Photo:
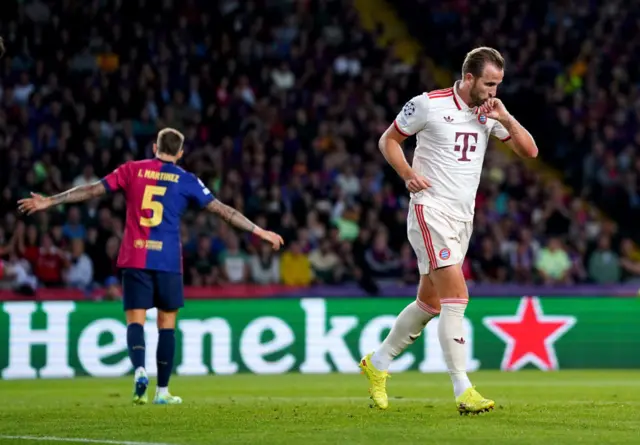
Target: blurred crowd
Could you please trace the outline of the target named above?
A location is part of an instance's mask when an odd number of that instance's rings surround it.
[[[416,283],[416,258],[406,239],[407,191],[377,149],[377,140],[410,96],[437,88],[426,63],[411,68],[375,44],[376,36],[363,31],[351,0],[317,1],[164,0],[156,4],[140,0],[64,2],[38,0],[20,3],[2,22],[8,53],[0,63],[0,215],[0,251],[9,285],[30,291],[36,286],[92,289],[105,286],[115,297],[118,272],[115,263],[124,221],[124,197],[119,194],[80,206],[68,206],[30,218],[18,217],[14,201],[32,191],[48,194],[95,181],[127,160],[149,157],[156,132],[165,125],[180,129],[186,135],[184,167],[201,177],[219,199],[237,208],[258,224],[283,234],[286,250],[277,255],[252,237],[237,232],[206,213],[190,212],[182,227],[185,284],[199,286],[244,283],[299,285],[337,284],[355,280],[372,293],[381,280]],[[600,222],[584,203],[593,195],[568,195],[560,183],[547,185],[524,163],[505,158],[497,151],[489,149],[477,202],[475,233],[463,271],[470,282],[566,283],[589,282],[611,283],[640,277],[640,263],[634,255],[631,240],[621,235],[614,224]],[[554,142],[570,152],[595,150],[575,163],[596,168],[595,181],[612,177],[600,172],[607,164],[592,157],[606,140],[592,134],[591,120],[581,126],[590,143],[580,149],[568,139],[581,131],[571,128]],[[560,90],[552,81],[549,87],[583,107],[601,93],[576,95],[569,80]],[[522,33],[534,54],[548,54],[547,47],[531,33]],[[516,63],[511,57],[507,78],[515,77]],[[613,156],[615,169],[623,154],[631,152],[626,148]],[[557,75],[572,73],[557,62]],[[630,156],[626,168],[640,166]],[[564,105],[558,115],[576,110]],[[522,64],[544,59],[523,57]],[[597,131],[612,132],[596,121]],[[465,49],[480,41],[466,39]],[[465,46],[455,40],[452,49]],[[550,54],[558,58],[563,47]],[[406,145],[410,159],[412,139]],[[458,50],[456,64],[464,58]]]

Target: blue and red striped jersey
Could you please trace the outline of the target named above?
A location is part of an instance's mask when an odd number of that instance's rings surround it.
[[[126,221],[123,240],[121,245],[117,263],[117,267],[143,269],[182,273],[182,252],[180,236],[180,221],[190,201],[195,201],[201,208],[213,201],[214,197],[207,187],[194,175],[173,164],[157,159],[127,162],[101,180],[108,192],[121,190],[125,193],[126,203]]]

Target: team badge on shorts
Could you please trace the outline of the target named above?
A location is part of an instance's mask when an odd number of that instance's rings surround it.
[[[439,253],[439,257],[443,260],[447,260],[449,259],[451,254],[449,249],[447,248],[443,248]]]
[[[483,125],[485,125],[487,122],[487,116],[484,114],[479,114],[477,118],[479,123]]]

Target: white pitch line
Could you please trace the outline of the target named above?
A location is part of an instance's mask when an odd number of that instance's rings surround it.
[[[212,403],[225,403],[229,404],[254,402],[258,401],[263,402],[302,403],[314,403],[363,402],[369,403],[370,399],[366,397],[361,397],[339,396],[334,397],[326,396],[311,397],[303,396],[298,397],[276,396],[230,396],[226,397],[207,397],[202,400]],[[565,400],[555,399],[542,402],[528,402],[523,399],[515,404],[519,406],[523,404],[535,406],[556,405],[629,405],[636,406],[640,405],[640,401],[636,400],[602,400],[598,401],[590,400],[573,400],[569,399]],[[452,403],[452,398],[435,398],[401,397],[397,398],[391,397],[389,399],[391,403]],[[511,405],[510,401],[502,403],[507,406]]]
[[[0,439],[24,440],[29,441],[52,441],[74,443],[90,443],[97,444],[120,445],[173,445],[166,443],[148,442],[126,441],[104,440],[81,438],[70,438],[47,436],[20,436],[0,435]]]

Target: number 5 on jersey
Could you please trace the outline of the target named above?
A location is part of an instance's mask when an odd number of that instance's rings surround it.
[[[159,196],[164,196],[167,189],[166,187],[148,185],[145,187],[141,209],[144,210],[151,210],[152,214],[150,218],[144,217],[140,217],[140,225],[144,227],[153,227],[157,226],[162,222],[163,212],[164,209],[162,203],[153,200],[154,197]]]

